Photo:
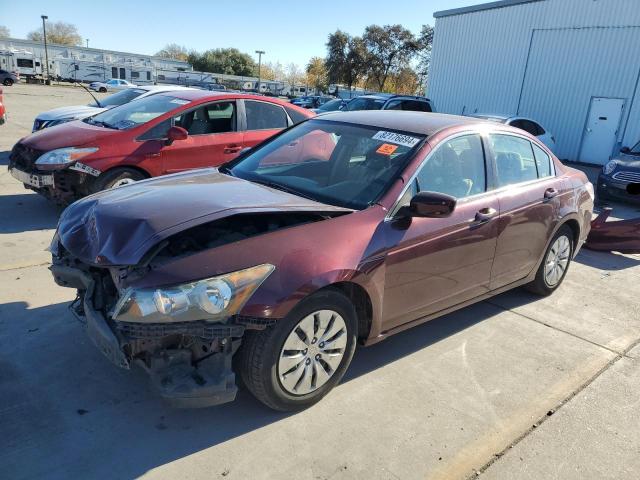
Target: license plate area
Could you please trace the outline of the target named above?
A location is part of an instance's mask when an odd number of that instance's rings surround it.
[[[11,175],[15,178],[23,183],[34,187],[39,188],[50,186],[53,187],[54,185],[54,178],[52,174],[46,175],[28,173],[20,170],[14,167],[11,171]]]

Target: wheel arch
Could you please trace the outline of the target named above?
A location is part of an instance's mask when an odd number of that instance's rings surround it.
[[[97,179],[104,175],[112,172],[116,170],[127,169],[134,170],[145,176],[145,178],[150,178],[153,176],[148,171],[141,167],[136,165],[124,164],[117,164],[101,172]]]
[[[370,295],[364,287],[357,283],[350,281],[343,281],[331,284],[319,290],[320,291],[329,289],[337,291],[348,297],[353,304],[356,312],[358,323],[358,340],[361,344],[368,339],[371,330],[373,319],[373,307]]]

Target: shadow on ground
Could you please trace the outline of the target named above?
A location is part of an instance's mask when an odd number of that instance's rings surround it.
[[[15,233],[55,228],[62,208],[56,206],[41,196],[34,193],[25,193],[23,194],[0,195],[0,234]]]
[[[138,370],[124,371],[110,364],[89,341],[82,328],[69,314],[66,303],[30,309],[22,301],[0,305],[0,344],[8,346],[0,352],[0,422],[3,432],[0,438],[0,461],[8,478],[135,478],[152,469],[228,441],[284,419],[292,414],[276,413],[261,405],[248,392],[241,390],[235,402],[202,410],[176,410],[165,405],[150,387],[145,374]],[[485,302],[400,333],[372,347],[358,349],[343,384],[385,366],[496,315],[502,310]],[[211,471],[212,478],[222,473],[222,472]],[[528,301],[538,297],[524,297]]]
[[[640,266],[640,259],[613,252],[609,252],[590,250],[583,248],[574,260],[576,262],[596,269],[610,271],[617,271]]]

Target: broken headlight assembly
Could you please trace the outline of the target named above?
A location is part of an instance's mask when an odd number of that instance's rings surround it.
[[[94,147],[88,148],[81,148],[69,147],[53,150],[45,153],[38,158],[35,163],[39,167],[53,169],[63,167],[72,162],[78,161],[79,160],[98,151],[98,148]]]
[[[275,267],[269,264],[264,264],[219,276],[175,286],[147,289],[138,289],[130,288],[125,290],[115,306],[111,315],[114,320],[125,322],[147,323],[184,322],[201,320],[212,321],[221,321],[239,312],[246,302],[267,277],[272,273]]]

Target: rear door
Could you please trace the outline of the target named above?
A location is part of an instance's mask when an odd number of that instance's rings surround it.
[[[236,157],[242,148],[243,132],[238,130],[237,102],[233,100],[226,100],[208,103],[186,111],[173,118],[173,125],[185,128],[189,134],[186,140],[178,141],[162,149],[161,154],[164,173],[172,173],[190,169],[218,166]]]
[[[289,119],[284,108],[277,104],[255,100],[241,100],[244,113],[244,135],[241,148],[255,146],[276,133],[285,128],[289,125]]]
[[[496,289],[525,278],[536,266],[543,253],[549,238],[556,227],[559,215],[561,197],[568,193],[563,190],[562,181],[556,177],[551,160],[547,152],[525,137],[514,134],[488,134],[489,146],[495,163],[497,194],[500,208],[499,233],[491,278],[491,289]]]

